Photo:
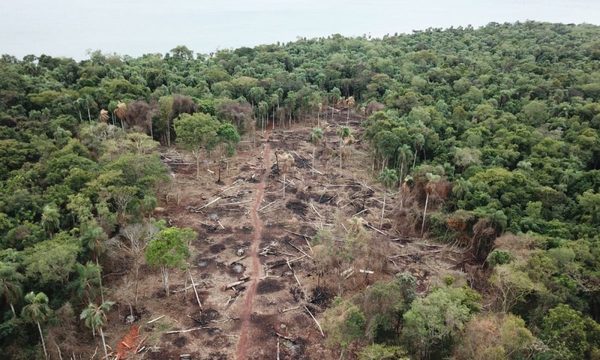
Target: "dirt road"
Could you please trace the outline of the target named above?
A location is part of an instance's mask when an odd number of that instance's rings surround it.
[[[265,142],[263,153],[263,165],[264,171],[256,188],[254,204],[250,212],[251,220],[253,228],[253,236],[250,251],[250,255],[252,263],[251,268],[251,281],[245,296],[243,309],[240,318],[242,322],[240,330],[240,334],[236,352],[236,359],[241,360],[247,358],[249,324],[250,316],[252,313],[254,300],[256,293],[257,284],[260,277],[260,261],[258,253],[259,246],[263,229],[263,223],[259,216],[258,211],[263,200],[265,189],[265,184],[271,164],[271,150],[269,142]]]

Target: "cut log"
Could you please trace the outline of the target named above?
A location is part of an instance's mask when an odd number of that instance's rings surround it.
[[[158,317],[147,322],[147,324],[150,324],[155,322],[165,317],[165,315],[162,315]]]
[[[168,331],[164,334],[174,334],[185,333],[209,328],[210,327],[195,327],[197,328],[192,328],[183,330],[169,331]]]
[[[323,338],[325,335],[320,324],[306,305],[303,305],[305,310],[306,310],[312,319],[313,319],[317,326]]]
[[[234,288],[234,287],[242,284],[249,280],[249,276],[245,276],[245,277],[239,279],[238,281],[227,284],[224,289]]]
[[[190,271],[188,269],[188,274],[190,278],[194,292],[198,305],[201,311],[203,309],[202,304],[199,298],[198,292],[197,291],[195,282],[193,277]]]

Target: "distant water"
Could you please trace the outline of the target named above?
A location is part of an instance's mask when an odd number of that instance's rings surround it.
[[[31,53],[67,56],[81,59],[86,57],[86,48],[135,56],[152,52],[165,52],[182,43],[197,52],[207,53],[219,49],[295,40],[298,37],[313,37],[333,34],[378,36],[428,28],[466,25],[481,26],[493,21],[502,23],[529,20],[570,23],[585,23],[600,24],[600,0],[371,0],[300,0],[294,1],[278,0],[18,0],[0,0],[0,54],[7,53],[20,57]]]

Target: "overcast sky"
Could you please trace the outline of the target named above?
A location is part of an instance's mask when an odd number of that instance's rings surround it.
[[[600,0],[370,0],[157,0],[0,0],[0,54],[6,53],[20,57],[29,54],[43,54],[73,57],[77,59],[86,58],[86,49],[93,49],[135,56],[146,53],[165,52],[178,45],[185,45],[197,52],[207,53],[218,49],[294,40],[299,36],[306,37],[323,36],[338,33],[349,36],[367,34],[378,36],[427,28],[466,25],[481,26],[493,21],[497,22],[533,20],[569,23],[584,23],[600,24]]]

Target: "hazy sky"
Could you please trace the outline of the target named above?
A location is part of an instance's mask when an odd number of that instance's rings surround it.
[[[27,54],[47,54],[85,59],[87,48],[135,56],[152,52],[165,52],[178,45],[185,45],[197,52],[207,53],[218,49],[294,40],[299,36],[312,37],[334,34],[355,35],[370,34],[374,36],[437,27],[466,25],[481,26],[493,21],[500,22],[523,20],[534,20],[555,22],[600,24],[600,0],[363,0],[300,0],[296,1],[276,0],[0,0],[0,54],[6,53],[21,57]]]

